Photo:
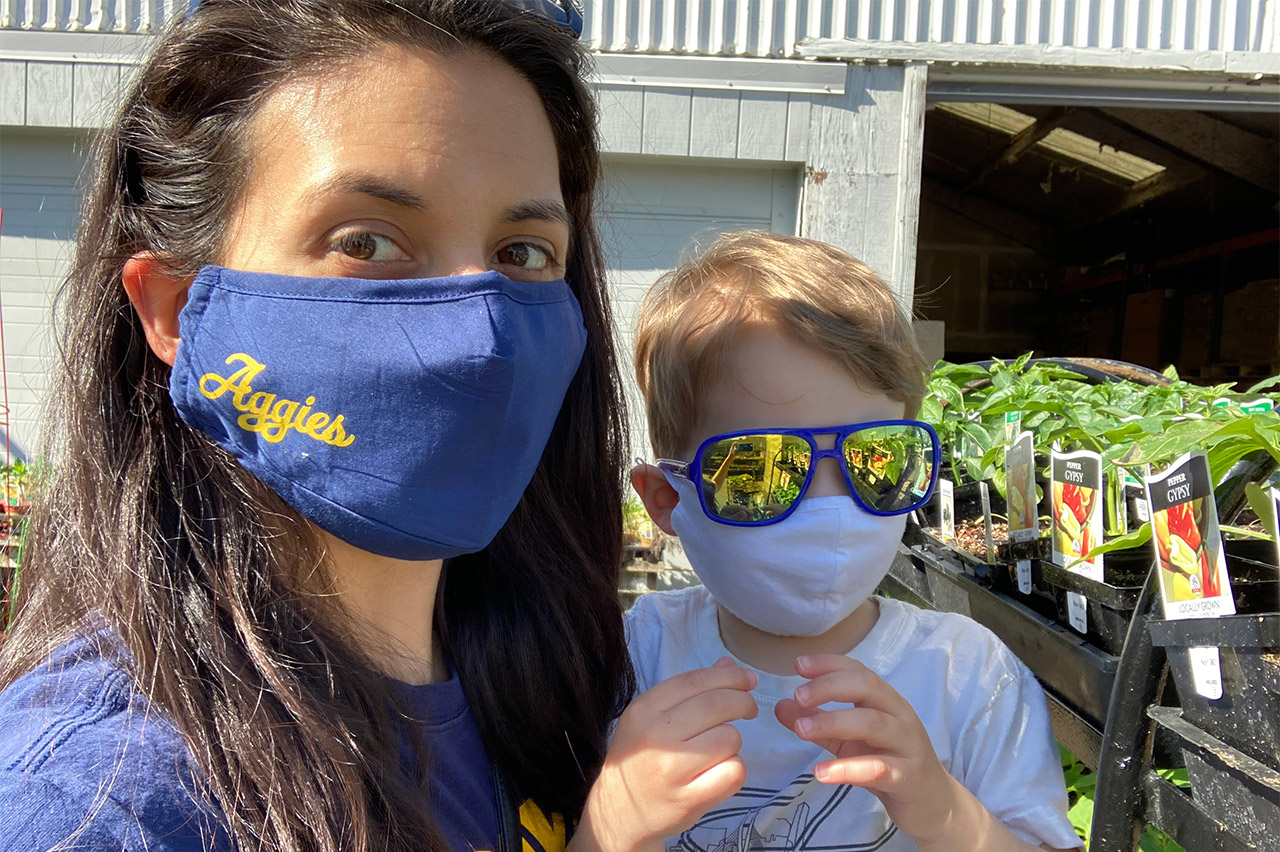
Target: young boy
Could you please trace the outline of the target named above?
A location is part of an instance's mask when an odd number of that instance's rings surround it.
[[[749,850],[975,850],[1077,849],[1080,843],[1066,815],[1066,791],[1041,689],[1031,673],[989,631],[969,619],[874,596],[900,541],[908,513],[930,497],[938,462],[932,430],[912,420],[924,394],[925,367],[909,323],[886,288],[865,265],[833,247],[800,238],[743,231],[726,235],[665,278],[646,300],[636,336],[636,366],[658,463],[634,468],[631,481],[657,526],[678,537],[703,586],[643,596],[628,615],[629,639],[641,692],[619,723],[606,773],[633,757],[632,792],[644,808],[643,785],[655,791],[648,824],[680,829],[664,841],[669,849],[745,852]],[[747,671],[746,684],[689,683],[690,670],[725,671],[734,659]],[[709,786],[730,798],[707,803]],[[752,697],[760,712],[742,708],[743,693]]]

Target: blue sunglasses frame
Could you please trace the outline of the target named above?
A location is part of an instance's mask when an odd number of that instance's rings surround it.
[[[577,37],[581,37],[584,25],[583,17],[574,0],[493,0],[509,7],[547,20],[563,29],[573,33]],[[203,0],[189,0],[187,11],[188,16],[197,10],[202,4]]]
[[[655,464],[662,470],[687,479],[697,485],[698,499],[703,512],[712,521],[730,526],[761,527],[781,522],[791,515],[803,500],[812,481],[817,464],[823,458],[832,458],[836,460],[854,501],[867,513],[881,517],[891,517],[906,514],[926,504],[932,496],[938,479],[941,460],[940,440],[931,424],[919,420],[897,419],[873,421],[813,429],[791,428],[767,428],[743,430],[711,436],[699,445],[692,460],[688,462],[670,459],[658,459]],[[707,504],[705,491],[701,486],[705,452],[710,446],[736,438],[762,435],[803,438],[810,446],[810,461],[805,477],[796,497],[785,511],[774,517],[751,521],[738,521],[717,517]],[[854,484],[841,448],[846,438],[857,432],[882,426],[902,426],[919,427],[929,435],[932,443],[932,468],[928,488],[919,500],[904,508],[887,512],[877,510],[867,505]],[[814,438],[827,435],[835,436],[833,448],[819,449]]]

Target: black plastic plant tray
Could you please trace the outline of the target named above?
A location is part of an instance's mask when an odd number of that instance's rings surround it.
[[[1266,848],[1244,841],[1224,827],[1185,791],[1151,770],[1142,780],[1142,791],[1145,804],[1145,820],[1155,826],[1177,842],[1183,849],[1198,852],[1259,852]],[[1101,848],[1101,838],[1094,837],[1091,849]],[[1166,730],[1157,726],[1157,732]]]
[[[1150,707],[1147,714],[1158,727],[1170,732],[1180,741],[1194,801],[1227,830],[1254,849],[1275,849],[1280,835],[1280,772],[1256,761],[1194,725],[1176,708]]]
[[[956,560],[965,572],[983,584],[1023,603],[1039,614],[1051,620],[1056,617],[1057,604],[1052,591],[1039,581],[1038,562],[1033,561],[1033,589],[1031,595],[1024,595],[1018,592],[1015,565],[1001,561],[991,564],[958,547],[955,543],[943,541],[933,530],[915,527],[913,533],[910,527],[904,538],[904,543],[911,547],[918,547],[933,553],[939,558]],[[1027,541],[1028,546],[1036,543]]]
[[[1277,569],[1277,553],[1275,543],[1268,540],[1243,539],[1225,539],[1224,547],[1229,557],[1236,557],[1270,567],[1274,573]]]
[[[917,527],[918,535],[909,543],[919,545],[926,545],[935,549],[949,552],[973,575],[980,578],[989,578],[996,567],[983,559],[958,546],[955,542],[948,542],[944,540],[932,529]],[[908,541],[908,537],[904,536],[904,541]]]
[[[967,572],[960,561],[926,547],[904,545],[891,567],[884,587],[891,593],[905,593],[938,610],[956,612],[970,617],[991,630],[1026,664],[1042,683],[1087,722],[1099,730],[1103,729],[1114,683],[1118,657],[1104,653],[1053,620],[1038,613],[1020,601],[991,589]]]
[[[1153,558],[1144,549],[1127,558],[1122,558],[1117,554],[1109,554],[1109,561],[1104,563],[1108,581],[1103,583],[1069,571],[1050,562],[1041,563],[1041,573],[1045,583],[1052,588],[1056,602],[1060,623],[1067,623],[1067,591],[1073,591],[1084,595],[1088,600],[1088,640],[1109,653],[1117,654],[1121,652],[1132,616],[1147,572],[1151,569]],[[1270,612],[1280,599],[1280,586],[1273,568],[1244,559],[1229,558],[1228,565],[1237,612],[1245,614]],[[1112,578],[1120,583],[1113,585]]]
[[[1055,601],[1059,623],[1068,624],[1067,592],[1076,592],[1087,597],[1087,639],[1109,654],[1121,654],[1129,625],[1144,582],[1153,562],[1150,552],[1144,549],[1109,554],[1104,563],[1104,581],[1094,580],[1047,561],[1041,564],[1042,576]]]
[[[1165,648],[1187,721],[1234,748],[1276,771],[1280,771],[1280,612],[1260,615],[1240,615],[1211,619],[1160,620],[1150,623],[1150,634],[1154,644]],[[1214,645],[1220,648],[1223,698],[1212,700],[1196,694],[1192,683],[1188,648]]]

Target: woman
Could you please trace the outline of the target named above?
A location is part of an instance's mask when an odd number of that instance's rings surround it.
[[[593,111],[576,36],[545,16],[540,0],[207,0],[160,40],[102,141],[62,307],[62,364],[53,395],[52,477],[32,519],[17,620],[0,656],[0,848],[325,850],[519,848],[513,813],[543,846],[562,844],[605,754],[607,728],[632,689],[615,589],[620,537],[622,416],[592,197],[598,169]]]

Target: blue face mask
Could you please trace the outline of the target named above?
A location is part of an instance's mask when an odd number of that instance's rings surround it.
[[[351,545],[383,556],[417,560],[446,558],[483,549],[500,530],[531,480],[586,344],[580,308],[566,282],[514,282],[496,272],[423,280],[381,280],[310,278],[235,271],[209,265],[196,276],[180,316],[180,342],[170,381],[170,394],[183,421],[209,435],[306,518]]]

